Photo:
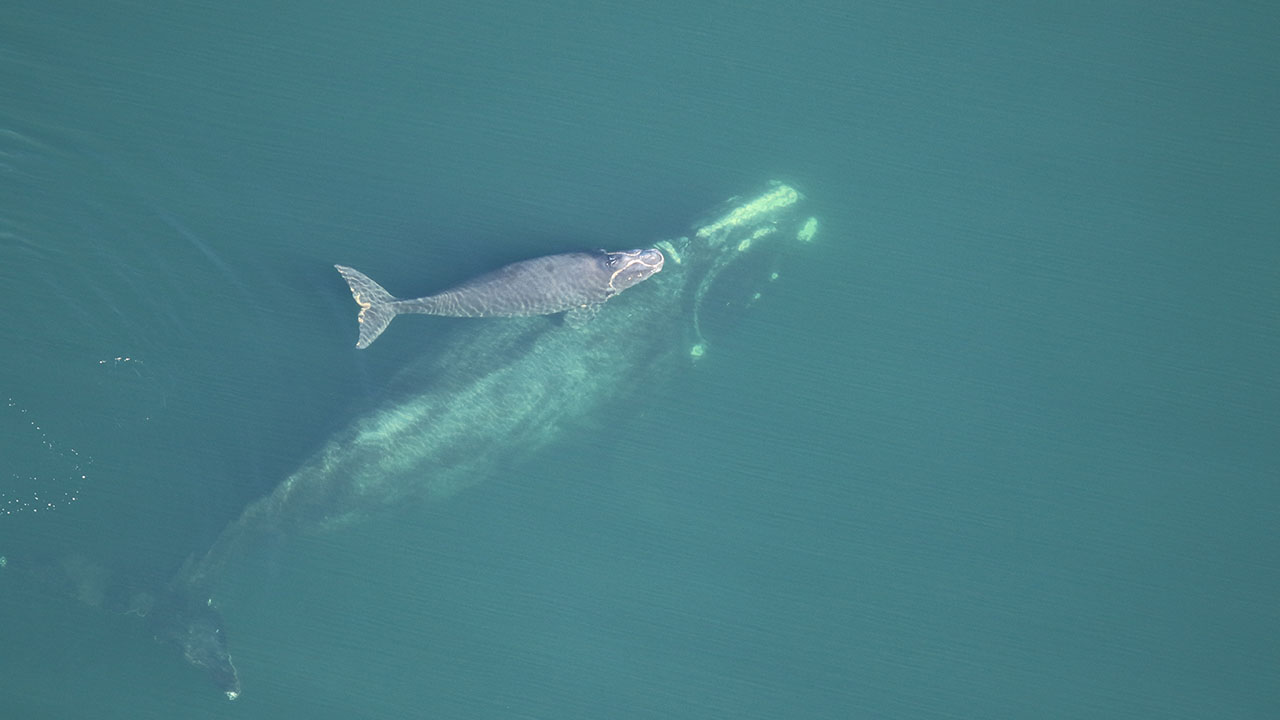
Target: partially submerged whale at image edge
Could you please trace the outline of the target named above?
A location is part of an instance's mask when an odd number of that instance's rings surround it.
[[[778,278],[775,260],[787,251],[807,245],[817,230],[817,219],[799,214],[802,196],[790,186],[774,182],[758,195],[733,199],[713,219],[694,227],[689,235],[655,243],[657,250],[631,251],[646,269],[635,269],[646,288],[609,303],[592,322],[577,327],[541,315],[573,308],[531,303],[540,313],[503,322],[479,322],[450,335],[449,342],[405,366],[390,382],[382,402],[355,416],[267,495],[249,504],[221,533],[206,552],[191,558],[175,576],[149,618],[158,635],[178,645],[189,663],[202,668],[229,699],[242,692],[214,596],[225,573],[270,537],[314,533],[354,524],[407,501],[440,500],[456,494],[556,441],[586,439],[573,421],[694,362],[708,351],[707,326],[760,296],[754,284],[744,303],[727,302],[717,283],[737,291],[745,286],[734,270],[756,271],[761,284]],[[375,297],[359,276],[344,273],[365,313],[385,302],[414,302]],[[466,297],[469,287],[502,291],[504,285],[480,279],[455,289]],[[365,332],[361,327],[362,348],[378,334]],[[746,257],[766,262],[741,262]]]

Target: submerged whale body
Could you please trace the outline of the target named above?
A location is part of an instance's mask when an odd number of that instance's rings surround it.
[[[241,691],[238,673],[233,663],[222,628],[223,620],[211,599],[192,594],[181,588],[175,592],[167,592],[147,615],[148,624],[156,637],[177,644],[188,662],[205,670],[215,685],[231,700],[238,698]]]
[[[658,242],[657,249],[622,254],[646,265],[632,284],[645,280],[645,292],[628,293],[604,307],[592,322],[577,327],[539,316],[571,308],[550,302],[518,299],[501,272],[455,288],[456,308],[466,299],[487,314],[527,315],[508,322],[476,323],[452,335],[449,343],[406,367],[392,381],[384,402],[355,417],[264,497],[253,502],[225,528],[207,551],[187,564],[172,581],[163,619],[164,636],[180,645],[188,662],[203,668],[230,699],[239,695],[240,684],[213,600],[223,575],[267,536],[314,533],[355,523],[406,501],[443,499],[479,482],[495,470],[565,437],[569,423],[701,356],[709,349],[700,327],[703,304],[711,288],[737,267],[760,270],[760,263],[738,263],[744,256],[775,255],[802,245],[813,236],[817,221],[800,215],[801,195],[789,186],[775,182],[759,194],[734,201],[717,217],[692,229],[688,236]],[[390,303],[419,303],[434,310],[449,307],[445,300],[398,300],[377,295],[356,271],[343,272],[366,315],[360,331],[364,347],[377,336],[364,334],[370,311],[381,307],[393,316],[411,306],[387,307]],[[512,271],[515,277],[543,262],[560,271],[583,260],[577,257],[551,256]],[[558,284],[574,302],[583,302],[582,287],[601,289],[598,279],[584,285]],[[539,312],[513,312],[523,307]]]
[[[509,317],[543,315],[568,311],[572,324],[580,325],[608,299],[648,278],[662,269],[665,258],[657,249],[638,249],[618,252],[568,253],[540,257],[511,264],[435,295],[403,300],[394,297],[372,279],[350,267],[334,265],[347,282],[359,309],[360,332],[356,348],[367,348],[398,314],[417,313],[456,317]]]

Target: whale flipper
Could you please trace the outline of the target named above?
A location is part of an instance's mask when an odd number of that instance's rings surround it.
[[[574,329],[580,329],[586,326],[598,313],[600,309],[601,305],[588,305],[568,310],[565,315],[565,321],[568,326]]]
[[[340,265],[334,266],[347,282],[354,299],[361,308],[358,315],[359,329],[359,336],[356,347],[362,349],[368,347],[385,329],[397,313],[393,304],[397,300],[381,286],[370,278],[355,269]]]

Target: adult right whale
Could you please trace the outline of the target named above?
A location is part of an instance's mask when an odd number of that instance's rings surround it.
[[[513,263],[434,295],[406,300],[395,298],[380,285],[355,269],[341,265],[334,266],[346,281],[356,302],[360,307],[358,348],[366,348],[378,337],[397,314],[417,313],[455,317],[514,317],[552,314],[567,311],[567,322],[579,327],[592,317],[604,302],[660,271],[665,257],[656,249],[636,249],[616,252],[580,252],[551,255]]]
[[[605,409],[618,410],[624,397],[642,403],[649,390],[709,351],[708,332],[714,335],[728,311],[758,299],[757,287],[777,276],[776,260],[788,249],[803,247],[814,235],[818,221],[800,214],[802,197],[792,186],[775,182],[756,195],[732,199],[709,220],[693,227],[688,235],[655,243],[666,263],[662,272],[646,276],[644,291],[628,292],[609,302],[590,323],[577,327],[539,315],[471,324],[452,333],[449,340],[404,367],[387,386],[383,397],[336,432],[269,493],[248,505],[219,535],[208,550],[191,558],[172,580],[150,618],[156,634],[177,644],[189,662],[203,669],[229,699],[242,691],[216,601],[222,579],[268,538],[321,532],[366,520],[407,501],[444,499],[532,456],[537,450],[558,442],[594,442],[591,424],[574,421]],[[755,273],[760,284],[744,282],[743,273]],[[356,300],[370,301],[362,285]]]

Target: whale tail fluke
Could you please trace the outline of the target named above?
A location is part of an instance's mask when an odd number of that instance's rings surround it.
[[[377,283],[362,273],[350,267],[335,265],[335,267],[349,285],[353,297],[360,308],[358,316],[359,328],[359,336],[356,348],[365,349],[381,334],[398,312],[393,304],[397,300]]]

